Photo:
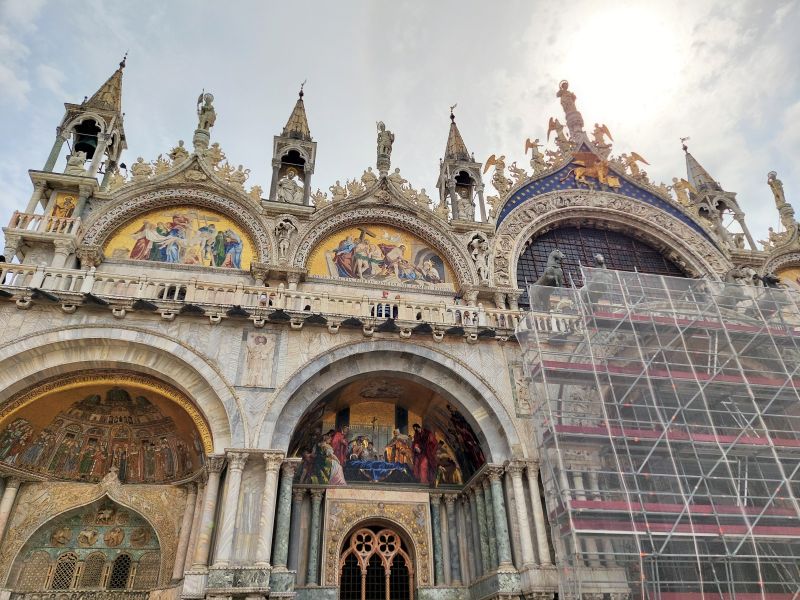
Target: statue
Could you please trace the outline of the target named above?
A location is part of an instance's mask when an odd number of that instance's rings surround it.
[[[211,146],[205,153],[205,158],[212,168],[218,169],[221,162],[226,159],[225,153],[221,149],[219,143],[215,142]]]
[[[532,143],[529,137],[525,145],[525,153],[527,154],[528,150],[531,149],[531,157],[530,164],[532,168],[534,177],[535,176],[548,169],[544,156],[540,151],[541,144],[539,144],[539,138],[536,138]]]
[[[519,182],[528,178],[528,176],[524,169],[517,167],[517,163],[515,160],[509,167],[509,171],[512,175],[513,179],[513,186],[521,183]]]
[[[625,166],[630,169],[630,173],[633,178],[637,178],[641,177],[641,172],[636,162],[641,162],[650,165],[647,161],[636,152],[631,152],[630,156],[626,154],[621,154],[620,158]]]
[[[324,208],[330,204],[330,201],[326,193],[321,192],[318,188],[311,196],[312,201],[314,206],[318,209]]]
[[[475,205],[469,197],[469,192],[465,190],[463,193],[455,192],[457,203],[457,216],[459,220],[475,220]]]
[[[304,188],[297,182],[297,171],[293,168],[289,168],[277,184],[276,201],[294,204],[302,204]]]
[[[471,251],[471,255],[476,267],[476,271],[480,279],[481,283],[488,283],[489,276],[488,257],[489,245],[487,240],[480,236],[475,236],[471,241],[469,245]]]
[[[606,298],[610,289],[614,282],[614,275],[608,271],[608,268],[603,254],[597,253],[593,255],[596,270],[588,271],[583,290],[584,296],[590,305],[594,306],[602,299]]]
[[[184,141],[179,139],[178,145],[172,148],[168,154],[169,157],[172,161],[173,165],[183,161],[188,158],[189,154],[188,150],[184,146]]]
[[[399,189],[397,190],[402,190],[404,185],[408,183],[408,180],[407,180],[401,176],[399,168],[395,168],[395,170],[387,176],[387,179]]]
[[[64,173],[68,175],[85,176],[87,175],[84,165],[87,159],[86,153],[81,151],[77,151],[67,157],[67,164]]]
[[[559,84],[559,89],[556,95],[560,100],[563,109],[566,114],[577,111],[576,104],[576,95],[568,89],[568,80],[562,80]]]
[[[547,140],[549,141],[551,132],[556,131],[556,136],[555,141],[559,151],[565,154],[571,150],[571,144],[564,133],[564,125],[556,118],[551,117],[548,125]]]
[[[422,207],[430,209],[432,205],[432,200],[427,194],[425,188],[421,188],[420,192],[416,194],[415,201],[418,205],[422,206]]]
[[[446,197],[443,197],[437,205],[434,212],[437,216],[446,221],[449,219],[449,209]]]
[[[566,256],[557,248],[549,253],[544,273],[536,280],[535,285],[540,287],[534,291],[535,296],[531,298],[532,304],[543,310],[550,311],[550,298],[553,291],[546,289],[550,287],[562,287],[564,282],[564,277],[562,263]]]
[[[138,182],[146,180],[151,177],[153,172],[152,167],[150,164],[144,162],[143,157],[138,157],[135,163],[131,167],[131,178],[132,182]]]
[[[608,148],[611,146],[605,142],[604,137],[608,137],[610,141],[614,141],[607,126],[604,123],[602,126],[595,122],[593,132],[594,143],[596,147],[601,148]]]
[[[250,174],[250,169],[244,169],[240,163],[235,171],[232,171],[229,176],[229,179],[232,184],[239,187],[243,192],[244,188],[244,185]]]
[[[332,202],[336,202],[343,201],[346,197],[347,193],[345,188],[341,186],[340,182],[341,181],[337,180],[334,185],[329,187],[329,189],[332,195]]]
[[[206,93],[202,92],[199,97],[197,103],[198,125],[198,129],[207,131],[214,126],[216,118],[216,113],[212,103],[213,103],[214,97],[211,93]]]
[[[109,191],[113,191],[121,187],[127,183],[125,176],[121,173],[118,167],[114,167],[112,172],[109,178],[107,188]]]
[[[354,178],[353,180],[347,180],[345,186],[349,197],[356,197],[362,195],[365,191],[365,186],[361,181]]]
[[[767,181],[773,193],[776,205],[779,211],[786,203],[782,181],[777,178],[777,173],[774,171],[769,172]]]
[[[251,189],[248,194],[251,199],[256,203],[260,203],[263,192],[262,187],[258,185],[254,185]]]
[[[495,170],[492,179],[492,184],[499,193],[501,197],[506,196],[512,185],[512,181],[505,176],[505,154],[498,157],[494,154],[488,158],[484,167],[483,174],[487,173],[488,169],[494,166]]]
[[[377,165],[380,172],[385,173],[389,168],[393,142],[396,140],[394,134],[388,130],[383,122],[377,122]]]
[[[377,178],[372,169],[372,167],[368,167],[361,176],[361,180],[367,190],[371,188],[377,183]]]
[[[673,177],[671,186],[676,195],[677,201],[684,206],[689,206],[691,203],[690,194],[694,195],[697,194],[697,190],[686,180],[682,178]]]
[[[154,174],[157,176],[169,171],[171,165],[169,160],[165,159],[162,154],[159,154],[157,158],[153,163],[154,170]]]
[[[493,196],[495,195],[486,197],[486,201],[490,208],[488,212],[488,216],[490,220],[496,219],[498,212],[502,205],[502,203],[499,196]]]
[[[275,233],[278,244],[278,255],[279,259],[286,259],[288,250],[291,242],[292,237],[297,230],[293,223],[288,219],[284,219],[283,221],[279,222],[275,229]]]
[[[612,188],[621,188],[621,183],[615,175],[610,174],[609,163],[605,159],[601,159],[591,152],[576,152],[572,162],[573,166],[560,180],[561,183],[574,174],[576,184],[583,184],[592,189],[595,187],[593,182],[587,180],[587,177],[595,179],[602,185]]]

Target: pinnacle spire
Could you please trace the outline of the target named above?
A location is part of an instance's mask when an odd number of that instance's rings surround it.
[[[283,136],[311,141],[311,136],[303,100],[304,93],[303,91],[304,81],[301,85],[299,90],[298,99],[288,120],[282,132]]]
[[[714,180],[705,168],[701,166],[689,151],[684,142],[683,147],[686,156],[687,176],[689,181],[698,192],[717,191],[721,192],[724,191],[718,182]]]
[[[121,112],[122,76],[122,72],[126,65],[127,51],[118,68],[95,93],[93,96],[84,102],[84,106],[113,111],[117,113]]]
[[[451,122],[444,158],[451,159],[470,161],[471,157],[468,151],[455,121],[455,117],[453,111],[456,105],[450,106],[450,118]]]

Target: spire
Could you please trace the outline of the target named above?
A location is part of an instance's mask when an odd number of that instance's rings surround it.
[[[303,91],[304,81],[300,88],[298,99],[290,116],[283,130],[282,135],[286,137],[310,141],[312,140],[307,120],[303,99],[304,93]]]
[[[119,64],[118,69],[113,73],[91,98],[84,102],[84,106],[96,108],[103,110],[109,110],[117,113],[121,112],[122,72],[126,65],[127,52]]]
[[[699,193],[711,191],[717,191],[722,192],[723,190],[719,183],[713,179],[706,169],[702,167],[692,154],[688,152],[688,148],[684,142],[682,146],[686,156],[687,176],[689,181]]]
[[[470,161],[471,157],[468,151],[455,121],[455,117],[453,111],[456,105],[450,106],[450,117],[451,123],[444,158],[457,160]]]

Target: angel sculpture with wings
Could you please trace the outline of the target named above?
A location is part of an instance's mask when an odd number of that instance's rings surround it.
[[[606,143],[604,138],[607,137],[611,141],[613,141],[613,138],[606,124],[602,124],[594,123],[593,135],[594,141],[595,146],[602,148],[606,148],[611,145]]]
[[[642,156],[635,152],[631,152],[630,156],[626,154],[621,154],[620,158],[625,166],[630,169],[630,173],[632,177],[637,178],[641,176],[641,172],[637,162],[641,162],[650,165]]]
[[[679,203],[685,206],[691,205],[690,194],[697,194],[697,191],[692,184],[683,178],[679,179],[673,176],[671,188],[675,191],[676,197]]]
[[[547,135],[547,139],[549,142],[550,135],[554,130],[556,133],[555,142],[561,152],[565,153],[569,151],[572,146],[564,133],[564,125],[556,118],[551,117],[549,121]]]
[[[539,149],[541,146],[537,137],[533,142],[528,137],[525,144],[525,154],[527,154],[529,149],[531,150],[531,158],[530,163],[533,170],[533,174],[536,175],[546,170],[547,166],[544,156]]]
[[[506,177],[505,172],[506,165],[505,162],[505,155],[501,155],[498,157],[493,153],[487,160],[484,167],[483,173],[486,174],[491,167],[494,166],[494,173],[492,179],[492,184],[502,197],[509,191],[512,185],[512,181]]]

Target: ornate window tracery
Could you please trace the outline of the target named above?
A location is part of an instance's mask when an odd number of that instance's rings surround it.
[[[40,590],[45,588],[50,573],[51,559],[49,554],[44,551],[39,551],[33,553],[26,561],[18,582],[18,589],[26,591],[29,590]]]
[[[132,561],[130,555],[126,554],[121,554],[114,560],[108,583],[108,589],[125,589],[128,587],[128,583],[131,572]]]
[[[528,284],[532,284],[543,274],[549,253],[558,248],[566,257],[562,264],[565,277],[565,284],[569,286],[570,276],[576,286],[581,286],[582,282],[579,266],[595,266],[594,254],[602,254],[609,269],[641,272],[672,276],[684,276],[683,271],[655,248],[633,237],[621,232],[593,228],[561,227],[547,232],[528,241],[517,262],[517,284],[524,289]],[[528,301],[526,292],[520,299],[520,304],[527,306]]]
[[[399,535],[392,529],[361,528],[352,534],[340,558],[340,599],[345,600],[413,600],[413,573],[412,562],[403,547],[403,543]]]
[[[57,559],[52,581],[50,585],[51,589],[68,589],[72,587],[74,582],[77,568],[78,558],[76,554],[71,552],[66,552]]]
[[[103,574],[106,563],[106,556],[101,552],[95,552],[87,557],[84,562],[79,585],[80,588],[95,588],[101,586]]]

